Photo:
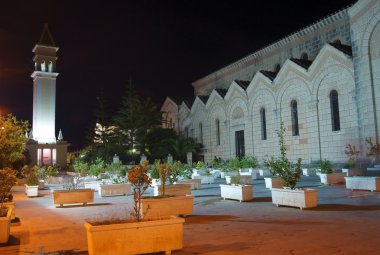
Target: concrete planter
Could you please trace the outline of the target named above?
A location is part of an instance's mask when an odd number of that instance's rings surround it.
[[[252,176],[250,175],[240,175],[240,180],[241,184],[252,184]],[[225,177],[226,181],[226,184],[231,184],[231,176],[227,176]]]
[[[211,170],[210,172],[213,176],[215,178],[220,178],[221,176],[221,170],[214,169],[216,170]]]
[[[206,175],[208,176],[200,175],[195,175],[191,178],[194,179],[199,179],[201,180],[201,184],[209,184],[214,183],[215,180],[213,176],[210,176]]]
[[[25,192],[28,197],[37,197],[38,195],[38,185],[34,186],[25,185]]]
[[[166,185],[165,188],[165,195],[180,196],[191,195],[191,185],[189,184],[175,184],[171,185]],[[162,195],[162,186],[160,185],[154,187],[154,196],[158,196]]]
[[[119,184],[104,184],[99,186],[99,191],[98,189],[99,196],[103,197],[104,196],[110,196],[127,195],[131,193],[131,184],[127,183],[121,183]]]
[[[160,217],[164,217],[174,215],[182,215],[193,214],[194,195],[184,195],[186,196],[162,197],[146,198],[142,199],[142,214],[144,219],[155,219]]]
[[[253,180],[263,179],[263,178],[260,174],[259,169],[256,169],[248,168],[246,169],[240,169],[239,172],[241,176],[250,175]]]
[[[328,174],[320,173],[320,177],[322,185],[323,184],[344,184],[345,182],[344,176],[345,177],[346,177],[346,173],[334,173]]]
[[[196,189],[194,190],[200,189],[201,183],[201,179],[190,179],[186,180],[180,180],[175,183],[178,184],[189,184],[191,187],[191,189]]]
[[[317,197],[318,191],[314,189],[305,189],[299,190],[283,189],[273,188],[271,189],[272,195],[272,203],[276,205],[277,206],[282,205],[286,206],[299,207],[300,209],[317,207]]]
[[[193,168],[193,174],[196,175],[201,175],[207,173],[207,169],[201,169]]]
[[[11,217],[13,212],[13,208],[9,208],[6,216],[4,217],[0,217],[0,243],[3,244],[8,242],[9,237],[10,233]]]
[[[248,201],[253,199],[253,185],[226,185],[222,184],[220,185],[221,191],[221,197],[224,199],[228,199],[239,200],[240,202],[244,201]]]
[[[266,169],[259,169],[259,172],[260,176],[265,177],[270,177],[271,175],[270,171]]]
[[[266,189],[267,188],[283,188],[284,184],[283,179],[279,177],[272,177],[270,178],[264,178],[265,182]]]
[[[348,189],[355,190],[363,190],[376,191],[380,191],[380,177],[345,177],[346,184],[346,188]]]
[[[182,249],[183,231],[183,227],[184,219],[173,217],[160,220],[137,222],[94,226],[88,223],[84,225],[86,229],[89,255],[114,255],[135,254],[165,252],[165,254],[171,254],[171,250],[177,250]]]
[[[14,220],[15,218],[15,209],[14,202],[4,202],[3,205],[10,209],[12,209],[11,220]]]
[[[94,200],[94,190],[90,189],[78,189],[76,190],[53,190],[53,203],[55,204],[59,204],[61,208],[62,206],[63,208],[63,204],[83,203],[84,206],[86,206],[88,202],[93,202]]]
[[[302,171],[303,175],[306,176],[312,176],[316,175],[316,170],[314,169],[303,168]]]
[[[99,190],[99,186],[104,183],[101,181],[90,181],[86,182],[88,181],[84,182],[84,185],[85,189],[91,189],[95,191],[98,191]]]
[[[45,189],[45,181],[43,180],[39,180],[38,187],[39,190],[41,190]]]

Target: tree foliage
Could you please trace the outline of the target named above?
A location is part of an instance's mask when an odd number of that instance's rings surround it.
[[[12,167],[12,164],[24,158],[23,153],[25,149],[25,144],[27,140],[25,134],[28,130],[28,121],[21,121],[17,120],[15,116],[9,114],[4,116],[0,114],[0,167]]]

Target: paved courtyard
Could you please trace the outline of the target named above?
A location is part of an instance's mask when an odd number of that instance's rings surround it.
[[[185,217],[183,249],[172,253],[177,255],[204,254],[322,254],[380,254],[380,193],[374,192],[346,190],[345,185],[320,185],[319,176],[302,177],[299,186],[312,186],[318,190],[318,208],[304,210],[288,207],[277,207],[272,204],[270,190],[265,188],[264,180],[254,180],[254,201],[241,203],[237,201],[221,199],[219,184],[225,181],[219,178],[215,184],[203,185],[200,190],[192,190],[195,196],[194,213]],[[16,205],[16,215],[21,221],[12,225],[10,242],[8,246],[0,246],[0,255],[29,254],[87,254],[87,244],[84,223],[85,219],[109,216],[117,217],[127,215],[132,207],[132,195],[100,198],[95,192],[95,202],[86,206],[68,206],[64,208],[57,208],[53,205],[50,190],[43,190],[40,197],[27,199],[21,186],[16,186],[13,190]],[[37,253],[42,245],[44,253]]]

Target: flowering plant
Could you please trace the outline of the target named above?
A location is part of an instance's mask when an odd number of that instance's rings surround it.
[[[276,131],[279,138],[279,144],[280,148],[281,156],[277,158],[273,156],[271,158],[264,160],[264,165],[270,169],[272,175],[281,177],[284,182],[284,186],[294,189],[301,176],[301,163],[302,159],[300,157],[295,164],[291,163],[288,159],[286,155],[286,147],[284,139],[285,129],[283,123],[281,122],[280,130]]]
[[[132,213],[131,214],[136,220],[136,221],[140,222],[142,217],[140,213],[141,207],[141,202],[142,196],[149,187],[151,184],[151,177],[150,179],[147,173],[148,173],[148,167],[149,163],[147,160],[140,165],[136,166],[136,165],[131,168],[128,172],[128,179],[132,186],[134,194],[134,208]]]

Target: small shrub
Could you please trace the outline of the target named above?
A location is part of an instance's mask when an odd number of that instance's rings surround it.
[[[322,161],[321,160],[320,165],[321,173],[328,174],[332,173],[333,171],[331,163],[329,160],[326,159]]]

